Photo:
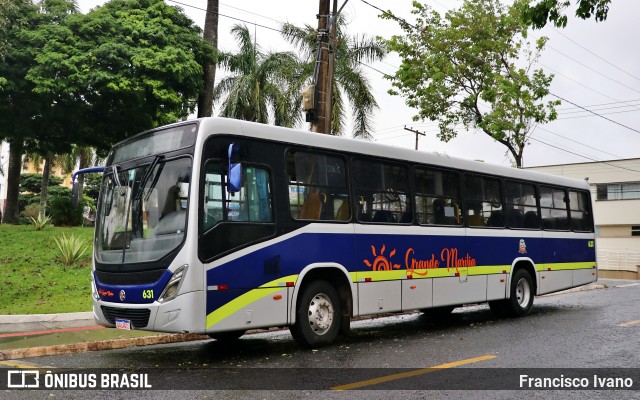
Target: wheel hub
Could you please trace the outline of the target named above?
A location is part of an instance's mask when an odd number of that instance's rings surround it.
[[[316,334],[321,335],[325,334],[330,328],[333,322],[334,310],[333,305],[330,299],[327,295],[320,293],[313,297],[309,306],[309,322],[312,329]]]

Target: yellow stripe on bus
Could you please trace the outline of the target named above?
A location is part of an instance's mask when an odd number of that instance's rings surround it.
[[[298,277],[297,275],[291,275],[261,285],[260,288],[251,290],[245,294],[241,295],[207,315],[206,322],[206,328],[209,328],[243,308],[263,298],[281,290],[286,289],[286,282],[296,282]]]
[[[536,267],[537,271],[547,271],[552,270],[550,271],[568,270],[589,269],[593,269],[596,265],[596,261],[590,261],[588,262],[559,263],[537,264]]]

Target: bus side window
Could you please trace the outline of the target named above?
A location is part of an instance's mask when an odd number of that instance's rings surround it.
[[[419,167],[414,170],[416,192],[415,196],[416,208],[416,212],[419,224],[424,225],[444,225],[457,226],[461,225],[460,210],[460,194],[459,175],[455,172],[426,169]]]
[[[511,228],[535,229],[539,229],[539,218],[538,214],[536,190],[534,185],[529,183],[507,180],[505,183],[505,192],[506,214],[507,225]]]
[[[465,177],[465,199],[466,217],[468,225],[475,227],[505,227],[505,222],[500,181],[494,178],[468,174]]]
[[[544,186],[540,186],[540,199],[542,226],[546,230],[560,230],[565,231],[570,229],[566,194],[564,189],[555,188]]]
[[[289,205],[292,218],[302,220],[348,221],[350,217],[350,208],[348,194],[345,161],[341,157],[305,151],[291,150],[286,153],[287,172],[289,184]]]
[[[363,222],[369,222],[389,224],[409,223],[413,220],[409,190],[408,177],[408,167],[399,164],[385,163],[375,160],[355,158],[352,163],[352,170],[354,193],[359,202],[358,221]]]

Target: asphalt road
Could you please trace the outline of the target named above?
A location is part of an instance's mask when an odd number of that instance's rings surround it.
[[[1,398],[70,398],[103,397],[111,399],[128,398],[213,398],[217,399],[262,398],[276,399],[301,398],[405,399],[410,398],[511,398],[524,396],[529,399],[640,398],[640,283],[610,281],[605,289],[567,293],[537,298],[530,316],[516,319],[496,319],[486,305],[457,309],[446,322],[431,321],[422,314],[399,315],[353,322],[351,335],[328,347],[316,349],[301,349],[286,330],[247,335],[235,342],[225,343],[212,340],[29,359],[29,366],[44,368],[69,368],[79,373],[99,372],[106,368],[148,373],[150,382],[156,390],[135,391],[107,390],[90,392],[45,390],[27,392],[16,390],[2,393]],[[588,377],[587,390],[505,390],[519,388],[521,375],[538,378]],[[619,377],[618,383],[632,380],[635,390],[604,391],[594,387],[594,375],[601,377]],[[584,381],[572,381],[574,385]]]

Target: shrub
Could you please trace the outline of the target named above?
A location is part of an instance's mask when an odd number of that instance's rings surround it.
[[[83,241],[78,237],[75,237],[72,233],[68,238],[63,233],[61,238],[54,238],[60,253],[59,255],[62,262],[65,266],[72,266],[84,257],[89,245],[84,245]]]
[[[39,217],[40,213],[40,207],[38,203],[34,204],[30,204],[25,207],[21,214],[24,218],[26,218],[30,220],[32,218],[36,219]]]
[[[71,203],[71,197],[63,197],[50,197],[47,211],[51,216],[53,224],[57,226],[78,226],[82,225],[83,219],[83,212],[84,202],[81,202],[77,208],[74,208]]]
[[[37,218],[31,217],[29,217],[31,224],[35,227],[36,231],[40,231],[45,228],[49,224],[51,220],[51,216],[46,216],[38,215]]]

